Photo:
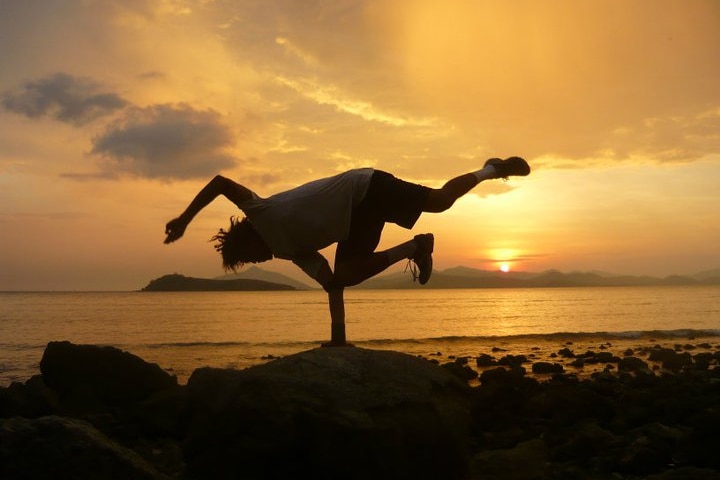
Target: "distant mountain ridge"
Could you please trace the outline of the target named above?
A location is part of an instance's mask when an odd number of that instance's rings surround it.
[[[632,286],[691,285],[720,285],[720,269],[710,270],[693,275],[682,276],[673,275],[662,278],[646,276],[619,275],[591,272],[576,272],[564,273],[557,270],[550,270],[538,273],[526,272],[510,272],[490,271],[461,266],[434,272],[429,283],[421,288],[520,288],[581,287]],[[418,284],[412,281],[409,273],[400,272],[371,279],[354,288],[369,289],[392,289],[419,288]]]
[[[720,268],[715,268],[717,269],[706,270],[693,275],[692,277],[701,280],[716,278],[720,277]]]
[[[563,287],[655,286],[670,285],[720,285],[720,268],[705,271],[692,275],[673,275],[662,278],[646,276],[618,275],[602,272],[572,272],[566,273],[555,270],[549,270],[537,273],[531,272],[506,272],[482,270],[469,267],[459,266],[433,272],[430,282],[423,286],[413,281],[409,272],[398,272],[376,277],[350,288],[357,289],[391,289],[424,288],[446,289],[459,288],[540,288]],[[277,272],[269,271],[253,266],[246,270],[210,279],[187,277],[178,274],[166,275],[150,282],[142,291],[217,291],[250,290],[319,290],[319,286],[314,287]]]

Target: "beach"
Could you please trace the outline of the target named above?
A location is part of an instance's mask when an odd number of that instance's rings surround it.
[[[439,351],[425,357],[442,365],[454,364],[463,366],[466,371],[466,377],[471,383],[485,371],[500,366],[525,368],[526,374],[541,381],[559,373],[583,379],[587,379],[602,373],[617,373],[623,371],[634,371],[639,368],[658,375],[675,372],[696,362],[711,368],[720,364],[720,343],[716,337],[696,337],[693,333],[677,332],[671,336],[665,331],[655,336],[648,334],[628,338],[614,337],[608,340],[608,335],[572,335],[573,340],[567,340],[565,335],[513,338],[479,349],[478,355],[446,355]]]
[[[62,431],[80,428],[72,421],[105,434],[106,440],[142,458],[142,476],[135,471],[129,478],[222,478],[235,463],[211,455],[213,468],[189,449],[186,436],[198,428],[213,442],[221,441],[212,434],[239,427],[246,436],[243,410],[269,416],[260,422],[258,437],[244,437],[242,449],[282,452],[296,442],[307,442],[307,436],[328,435],[328,441],[359,451],[346,460],[362,464],[368,425],[359,428],[347,419],[378,415],[377,406],[346,416],[359,395],[368,395],[386,411],[370,424],[388,420],[400,438],[408,428],[415,435],[441,435],[447,429],[425,414],[414,413],[407,392],[383,399],[389,389],[401,388],[408,376],[421,377],[425,370],[457,386],[440,388],[436,378],[428,396],[444,390],[438,405],[464,405],[461,445],[453,434],[433,451],[444,478],[491,479],[565,479],[569,478],[668,479],[720,479],[718,458],[720,418],[720,344],[696,339],[670,346],[650,343],[634,347],[632,342],[613,344],[564,344],[556,351],[538,346],[526,349],[497,347],[475,357],[451,357],[438,352],[425,358],[389,351],[354,347],[313,349],[242,370],[204,368],[194,372],[187,384],[180,384],[159,366],[112,347],[76,346],[66,341],[49,344],[41,363],[43,374],[0,390],[0,472],[3,478],[16,478],[26,455],[43,455],[41,447],[28,451],[18,446],[18,431],[35,431],[47,443],[63,443]],[[267,471],[247,459],[248,477],[239,472],[234,478],[270,478],[302,472],[324,478],[337,478],[339,465],[329,465],[326,476],[316,474],[314,458],[277,459],[278,464]],[[401,462],[422,466],[422,459],[403,460],[407,452],[391,442],[385,448],[383,461],[399,462],[397,468],[418,473]],[[286,425],[275,418],[309,414],[306,405],[293,414],[285,411],[297,402],[313,404],[311,420],[298,431],[297,419]],[[253,399],[238,403],[232,385],[246,373],[252,377]],[[332,423],[333,403],[342,403],[342,427]],[[394,366],[394,362],[420,362],[421,373]],[[309,367],[298,360],[306,355],[324,355]],[[197,411],[202,425],[188,422],[187,411]],[[360,466],[351,479],[377,473]],[[338,427],[348,439],[346,446],[334,436]],[[374,356],[395,355],[373,367]],[[292,392],[299,384],[305,389],[299,401]],[[392,478],[438,478],[434,476],[404,476],[395,472]],[[378,377],[368,383],[368,372],[374,368]],[[280,402],[269,412],[277,389]],[[342,398],[343,390],[355,391],[350,398]],[[389,406],[402,397],[396,411]],[[342,395],[328,404],[327,397]],[[98,470],[106,467],[90,462]],[[61,353],[47,354],[53,348]],[[362,370],[361,382],[355,377]]]

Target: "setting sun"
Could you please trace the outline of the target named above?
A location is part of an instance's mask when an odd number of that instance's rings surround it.
[[[506,273],[510,271],[510,265],[507,263],[501,263],[499,267],[500,271],[504,272]]]

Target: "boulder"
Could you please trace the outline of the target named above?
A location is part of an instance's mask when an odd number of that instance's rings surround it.
[[[561,364],[541,361],[539,362],[535,362],[532,366],[532,372],[536,374],[547,374],[562,373],[564,372],[564,368]]]
[[[606,422],[614,418],[616,409],[615,401],[608,395],[598,391],[592,383],[584,382],[578,385],[557,382],[548,385],[552,388],[547,388],[540,394],[532,396],[527,403],[527,412],[534,418],[542,418],[552,420],[555,427],[561,426],[576,425],[582,420],[597,422]]]
[[[471,478],[494,480],[532,480],[543,478],[542,473],[548,466],[547,450],[543,441],[538,438],[522,442],[511,448],[505,449],[489,449],[479,452],[473,459],[472,466],[473,474]]]
[[[619,360],[618,367],[619,371],[624,372],[647,373],[652,374],[648,364],[640,358],[632,356],[626,356]]]
[[[299,353],[241,371],[204,368],[194,371],[187,384],[187,431],[185,457],[191,478],[326,478],[362,479],[369,478],[463,478],[467,465],[467,436],[470,417],[470,387],[448,371],[424,359],[392,351],[375,351],[358,348],[322,348]]]
[[[480,354],[476,359],[476,365],[479,367],[485,367],[494,366],[498,365],[497,361],[491,355],[485,354]]]
[[[600,352],[595,352],[590,350],[583,354],[582,356],[586,364],[612,363],[617,363],[620,359],[616,356],[611,353],[606,351]]]
[[[117,444],[84,421],[53,416],[48,416],[35,419],[18,418],[0,419],[0,479],[25,479],[42,480],[91,478],[109,480],[158,480],[167,478],[159,473],[146,463],[138,454]]]
[[[47,345],[40,363],[40,368],[44,384],[56,392],[65,406],[72,410],[89,410],[106,405],[125,405],[146,399],[152,394],[165,389],[177,387],[177,380],[155,364],[149,363],[134,355],[116,348],[107,346],[79,345],[65,342],[51,342]]]
[[[557,352],[558,355],[564,358],[575,358],[576,355],[575,355],[573,351],[566,347],[564,348],[563,348]]]
[[[599,455],[605,452],[613,451],[618,443],[618,439],[609,431],[601,427],[594,421],[582,421],[573,424],[571,428],[561,428],[547,432],[546,443],[550,448],[549,457],[555,461],[570,461],[575,462],[592,460],[599,461]]]
[[[659,472],[675,462],[673,453],[677,446],[686,436],[686,432],[674,427],[670,427],[658,422],[652,422],[627,432],[626,437],[633,439],[625,448],[618,466],[620,470],[638,475],[647,475]]]
[[[480,380],[483,386],[491,386],[500,385],[514,387],[523,385],[526,381],[525,375],[527,371],[522,367],[517,367],[509,369],[501,367],[491,369],[487,370],[480,374]]]
[[[471,381],[478,378],[478,374],[475,370],[463,363],[455,361],[456,362],[450,362],[440,365],[445,369],[456,376],[460,379],[466,381]]]
[[[692,366],[693,362],[692,357],[688,352],[678,353],[674,349],[665,348],[653,349],[648,358],[651,361],[661,362],[663,368],[674,371],[678,371],[684,368]]]
[[[690,479],[695,480],[718,480],[718,471],[714,469],[708,469],[692,467],[681,467],[679,468],[669,469],[663,472],[645,477],[645,480],[686,480]]]
[[[8,388],[0,387],[0,418],[7,417],[20,416],[32,418],[54,414],[59,410],[57,396],[54,391],[48,388],[40,375],[34,375],[26,383],[13,382]]]
[[[583,368],[585,365],[585,359],[583,358],[577,358],[568,364],[571,366],[577,368]]]
[[[515,355],[509,354],[504,356],[498,361],[498,365],[506,366],[511,367],[519,367],[524,363],[528,362],[527,356],[523,355]]]
[[[693,358],[694,364],[696,369],[705,370],[709,368],[710,364],[713,360],[713,354],[709,352],[702,352],[694,355]]]

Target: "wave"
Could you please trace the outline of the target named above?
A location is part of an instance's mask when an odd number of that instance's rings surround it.
[[[562,332],[531,334],[521,334],[502,336],[455,336],[439,337],[431,340],[442,341],[494,340],[514,340],[518,341],[527,340],[561,340],[610,339],[641,339],[648,340],[657,339],[661,340],[676,339],[691,339],[700,337],[705,338],[720,337],[720,329],[677,329],[675,330],[618,331],[576,332]]]
[[[158,343],[143,345],[148,348],[198,348],[211,347],[215,348],[232,347],[247,347],[270,346],[290,347],[310,345],[322,343],[328,340],[321,340],[313,341],[308,340],[304,341],[288,341],[266,342],[236,341],[211,342],[207,341],[203,342],[180,342]]]
[[[438,343],[459,343],[514,342],[521,343],[533,341],[576,342],[590,340],[610,341],[615,340],[646,340],[644,341],[692,340],[697,338],[710,339],[720,339],[720,329],[677,329],[670,330],[623,331],[615,332],[600,331],[596,332],[563,332],[528,334],[521,334],[501,336],[494,335],[486,336],[447,336],[423,338],[392,338],[351,340],[356,346],[374,346],[378,347],[401,344],[414,344],[418,345]],[[184,342],[160,343],[144,345],[149,348],[239,348],[262,347],[299,348],[317,346],[327,340],[315,340],[264,342],[238,341],[216,342]]]

